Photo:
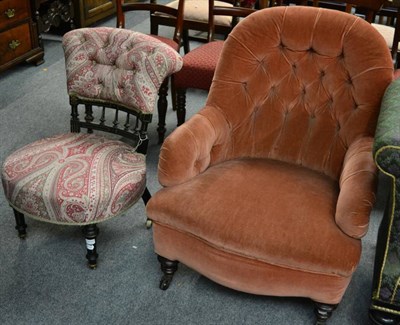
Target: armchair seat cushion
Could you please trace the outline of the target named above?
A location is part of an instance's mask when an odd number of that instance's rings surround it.
[[[359,240],[350,237],[341,231],[335,223],[336,204],[339,190],[337,181],[322,174],[303,167],[267,159],[243,158],[224,162],[209,168],[202,174],[183,184],[163,189],[154,195],[147,207],[148,216],[155,222],[155,228],[162,227],[171,229],[196,239],[204,245],[212,247],[229,255],[247,259],[248,263],[257,262],[310,274],[318,274],[341,278],[350,277],[359,261],[361,248]],[[156,248],[158,254],[173,260],[178,258],[159,244]],[[196,253],[188,258],[195,260],[202,259]],[[155,242],[163,241],[162,236],[158,237],[155,231]],[[191,266],[193,261],[180,261]],[[241,286],[240,290],[249,291]]]
[[[115,216],[125,211],[137,201],[144,192],[146,175],[145,156],[135,152],[133,147],[118,140],[113,140],[92,134],[68,133],[34,142],[16,151],[7,158],[3,166],[2,179],[6,197],[10,204],[17,210],[28,216],[44,221],[61,224],[81,225],[100,222]]]

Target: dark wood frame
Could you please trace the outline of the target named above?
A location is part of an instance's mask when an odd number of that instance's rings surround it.
[[[192,40],[208,42],[206,38],[196,37],[189,37],[189,31],[192,30],[202,32],[209,32],[209,22],[202,22],[198,21],[190,20],[183,18],[183,45],[186,54],[190,51],[189,41]],[[156,14],[152,14],[150,18],[151,32],[153,34],[158,34],[158,30],[160,25],[168,26],[172,27],[176,25],[176,20],[172,17]],[[234,19],[231,26],[215,25],[214,30],[215,34],[220,34],[225,37],[229,34],[233,27],[238,21]],[[240,7],[240,0],[219,0],[231,4],[236,7]],[[156,0],[151,0],[152,2],[156,2]]]
[[[214,6],[214,0],[208,0],[209,8],[209,13],[207,35],[207,41],[210,42],[214,41],[215,35],[217,34],[216,30],[216,26],[214,23],[214,16],[232,16],[234,22],[237,22],[239,18],[243,18],[256,11],[255,9],[239,7],[235,6],[234,7]],[[177,102],[176,109],[178,126],[184,123],[186,118],[186,88],[176,88]]]

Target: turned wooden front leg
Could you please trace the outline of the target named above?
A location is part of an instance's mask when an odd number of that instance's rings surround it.
[[[163,257],[158,255],[158,261],[160,262],[161,266],[161,270],[162,270],[164,274],[160,282],[159,288],[163,290],[164,290],[168,289],[170,284],[172,281],[173,276],[176,271],[178,267],[178,262],[176,261],[172,261]]]

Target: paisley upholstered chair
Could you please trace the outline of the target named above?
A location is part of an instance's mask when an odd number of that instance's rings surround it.
[[[153,0],[147,1],[134,1],[116,0],[117,14],[117,28],[126,28],[126,15],[131,12],[148,12],[150,17],[156,12],[168,16],[173,22],[174,32],[172,38],[162,36],[158,35],[158,29],[155,31],[151,30],[151,34],[149,35],[169,45],[178,52],[180,51],[183,31],[183,16],[185,0],[178,0],[176,3],[177,5],[173,7],[160,4]],[[159,92],[159,97],[157,105],[158,111],[158,130],[159,143],[162,143],[164,139],[166,131],[165,122],[168,105],[168,99],[167,101],[169,78],[166,78],[160,87]],[[173,107],[177,106],[174,101],[176,97],[174,89],[171,89],[173,103]],[[171,83],[172,87],[174,84],[172,81]]]
[[[148,142],[147,127],[151,121],[159,87],[167,76],[179,70],[182,64],[181,57],[169,46],[149,36],[127,30],[103,27],[76,29],[63,36],[67,79],[67,88],[72,109],[71,133],[58,135],[34,142],[16,151],[5,160],[2,171],[2,181],[6,197],[14,210],[19,236],[24,238],[26,234],[25,215],[41,221],[65,225],[78,225],[83,227],[87,248],[87,257],[90,268],[95,268],[97,263],[96,238],[98,231],[96,224],[125,213],[141,196],[146,204],[150,196],[146,184],[146,154]],[[114,135],[110,138],[93,131],[106,131]],[[81,128],[86,128],[89,133],[80,133]],[[122,136],[126,141],[119,140]]]
[[[222,285],[241,291],[261,295],[306,297],[316,302],[317,324],[324,324],[345,293],[360,259],[362,238],[367,232],[370,212],[375,198],[377,172],[372,155],[372,145],[382,98],[393,77],[393,66],[390,53],[383,38],[369,23],[359,17],[335,10],[300,6],[286,6],[260,10],[243,19],[230,34],[224,45],[205,106],[189,120],[175,130],[165,141],[161,149],[158,173],[163,188],[152,196],[146,208],[148,217],[153,220],[153,234],[154,246],[164,274],[160,283],[161,289],[167,289],[180,262]]]

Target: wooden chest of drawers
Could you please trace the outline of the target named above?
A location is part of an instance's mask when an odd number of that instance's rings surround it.
[[[32,7],[33,1],[29,0],[0,0],[0,72],[5,70],[23,61],[36,63],[37,65],[43,62],[44,52],[39,43],[39,38],[37,25],[33,19],[33,12]]]

